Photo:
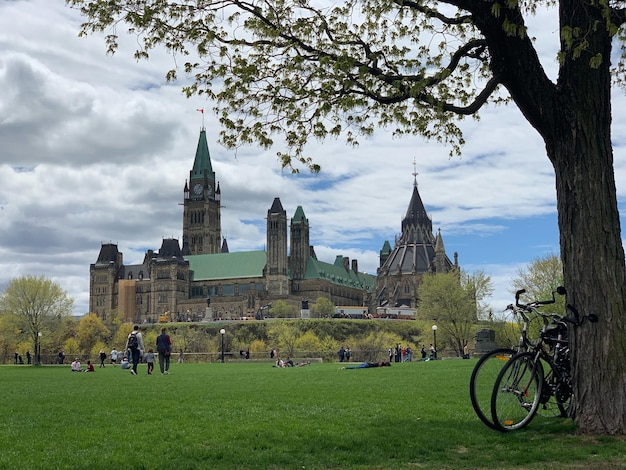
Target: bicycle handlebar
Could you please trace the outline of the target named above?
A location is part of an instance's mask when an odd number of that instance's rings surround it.
[[[558,286],[556,290],[552,291],[552,298],[547,300],[536,300],[527,304],[521,304],[519,300],[521,295],[527,291],[525,289],[517,290],[515,296],[516,302],[516,306],[523,309],[529,309],[541,305],[546,305],[555,303],[556,299],[555,298],[555,294],[557,293],[564,296],[566,292],[564,287]]]
[[[597,315],[593,314],[583,315],[581,319],[577,309],[573,305],[569,304],[566,305],[566,309],[572,312],[574,319],[565,315],[551,314],[539,312],[537,309],[538,306],[552,304],[556,302],[555,293],[561,295],[565,295],[566,291],[563,286],[559,286],[556,290],[552,291],[552,299],[546,300],[537,300],[526,304],[520,303],[520,296],[527,291],[524,289],[517,290],[515,294],[515,307],[517,307],[522,315],[526,320],[526,315],[522,312],[535,311],[543,317],[544,323],[548,324],[548,319],[558,322],[565,322],[573,324],[575,326],[581,326],[586,319],[591,323],[596,323],[598,319]],[[514,307],[511,303],[507,308],[508,309],[515,311]]]

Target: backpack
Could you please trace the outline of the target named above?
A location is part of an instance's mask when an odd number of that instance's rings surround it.
[[[138,341],[137,334],[133,332],[129,335],[128,340],[128,348],[132,350],[138,349],[139,346]]]

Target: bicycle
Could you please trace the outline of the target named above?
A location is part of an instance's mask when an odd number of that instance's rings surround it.
[[[490,428],[498,429],[491,419],[491,400],[494,383],[503,367],[515,354],[528,350],[534,346],[528,335],[529,326],[532,319],[536,314],[538,307],[555,303],[555,294],[564,295],[566,290],[562,287],[558,287],[552,294],[552,299],[531,302],[527,304],[520,303],[520,296],[525,293],[525,289],[519,290],[515,293],[515,305],[509,304],[504,311],[510,311],[522,321],[522,328],[518,344],[515,348],[496,348],[480,358],[473,369],[470,379],[470,399],[475,412],[481,421]]]
[[[593,313],[580,318],[576,309],[568,304],[567,309],[573,313],[574,317],[539,312],[544,322],[538,343],[529,350],[518,353],[509,360],[499,373],[492,391],[491,406],[491,416],[495,429],[504,432],[520,429],[529,424],[540,409],[549,409],[554,401],[560,417],[570,417],[573,392],[572,379],[570,371],[570,355],[568,337],[568,323],[575,327],[583,325],[584,321],[597,322],[598,318]],[[548,372],[544,374],[544,364]]]

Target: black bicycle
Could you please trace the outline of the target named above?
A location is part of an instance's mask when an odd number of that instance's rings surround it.
[[[526,304],[520,303],[520,296],[525,293],[524,289],[517,291],[515,295],[515,305],[511,304],[506,307],[505,311],[511,311],[521,324],[521,332],[518,344],[515,348],[499,348],[491,351],[480,358],[473,369],[470,380],[470,397],[472,405],[478,417],[484,424],[493,429],[499,429],[491,418],[491,401],[494,384],[500,372],[504,366],[515,354],[531,349],[534,345],[528,334],[529,327],[531,320],[538,316],[538,307],[555,303],[555,294],[564,295],[566,290],[562,287],[558,287],[552,294],[551,300],[535,301]]]
[[[539,410],[562,417],[570,417],[573,389],[570,368],[570,355],[567,325],[581,326],[585,320],[595,323],[598,319],[593,313],[580,318],[575,308],[568,304],[567,309],[573,313],[573,317],[564,316],[539,312],[544,322],[538,343],[529,350],[518,353],[507,362],[499,373],[492,390],[491,405],[491,417],[495,429],[504,432],[523,428],[530,423]]]

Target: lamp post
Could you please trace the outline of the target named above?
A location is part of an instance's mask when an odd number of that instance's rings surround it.
[[[41,344],[42,332],[39,331],[37,334],[38,338],[38,342],[37,347],[35,352],[36,354],[36,365],[41,365],[41,356],[40,358],[41,352]]]
[[[432,328],[433,334],[433,338],[434,356],[435,361],[437,358],[437,346],[436,337],[437,325],[433,325]]]
[[[220,328],[221,340],[221,362],[224,363],[224,340],[225,330],[223,327],[221,330]]]

